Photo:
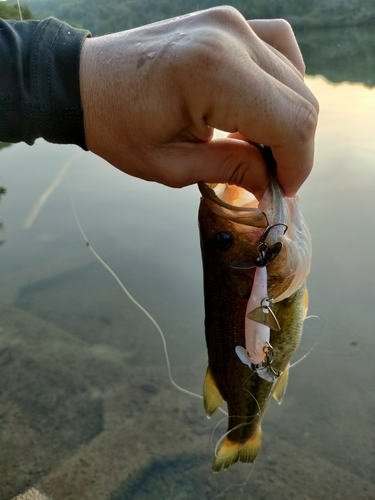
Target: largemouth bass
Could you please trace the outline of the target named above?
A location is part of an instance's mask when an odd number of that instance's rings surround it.
[[[297,197],[286,199],[271,167],[269,187],[260,203],[252,194],[241,188],[225,184],[198,184],[202,195],[199,211],[199,221],[204,277],[205,315],[205,331],[208,354],[208,367],[204,384],[204,402],[206,413],[210,416],[225,400],[228,410],[228,430],[218,444],[213,465],[215,472],[238,461],[251,462],[256,458],[261,446],[261,420],[272,395],[280,404],[287,385],[289,362],[299,343],[308,302],[306,279],[310,269],[311,255],[311,241],[309,231],[300,211]]]

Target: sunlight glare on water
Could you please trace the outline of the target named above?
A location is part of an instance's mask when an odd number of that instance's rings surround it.
[[[307,77],[307,85],[319,99],[320,105],[320,111],[319,124],[317,132],[317,143],[315,161],[315,166],[317,173],[325,175],[320,166],[327,168],[327,158],[332,159],[332,164],[326,174],[326,178],[330,177],[333,183],[332,169],[345,180],[346,174],[353,187],[359,187],[374,182],[375,176],[374,160],[375,150],[374,132],[375,128],[375,88],[369,88],[359,84],[348,83],[332,84],[321,77]],[[337,179],[335,184],[339,187]]]

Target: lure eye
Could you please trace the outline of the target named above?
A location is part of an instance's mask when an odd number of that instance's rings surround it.
[[[225,251],[229,249],[232,245],[233,239],[231,235],[225,232],[218,232],[213,236],[212,240],[215,247],[219,250]]]

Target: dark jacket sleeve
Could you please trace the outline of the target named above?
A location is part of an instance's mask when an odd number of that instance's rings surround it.
[[[65,144],[76,144],[86,149],[79,83],[79,61],[82,44],[85,38],[91,34],[87,31],[76,29],[53,18],[44,20],[12,21],[0,20],[0,142],[18,142],[23,141],[31,145],[37,138],[41,137],[50,142]]]

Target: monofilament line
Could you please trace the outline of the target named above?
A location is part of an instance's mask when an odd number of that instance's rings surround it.
[[[181,392],[188,395],[202,400],[203,397],[191,391],[185,389],[180,386],[173,380],[168,351],[164,334],[155,319],[151,315],[130,293],[116,274],[96,252],[89,241],[81,225],[76,212],[71,191],[70,189],[70,195],[74,217],[83,238],[94,257],[98,260],[114,279],[122,290],[133,304],[146,316],[156,329],[161,339],[164,351],[167,367],[169,380],[174,387]],[[224,409],[220,408],[218,409],[225,414],[228,414]]]
[[[23,21],[23,18],[21,9],[20,0],[17,0],[17,2],[19,13],[20,20]]]

